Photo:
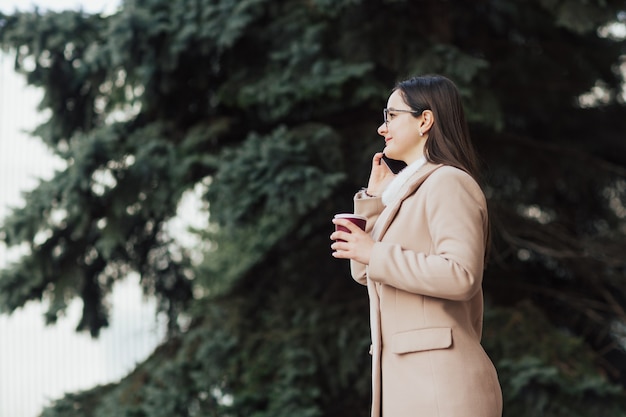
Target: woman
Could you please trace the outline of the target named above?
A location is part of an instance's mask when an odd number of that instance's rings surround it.
[[[372,372],[373,399],[371,416],[376,417],[500,417],[502,413],[502,397],[496,371],[480,344],[483,315],[482,279],[489,229],[485,197],[477,181],[477,158],[472,146],[459,93],[455,85],[445,77],[435,75],[414,78],[398,83],[390,95],[378,133],[385,138],[384,156],[406,162],[407,167],[396,175],[384,163],[382,152],[374,154],[368,186],[355,195],[355,213],[367,216],[367,228],[363,231],[346,219],[333,219],[334,224],[345,226],[350,232],[336,231],[331,235],[334,258],[350,259],[352,276],[357,282],[367,286],[370,302],[373,367]]]

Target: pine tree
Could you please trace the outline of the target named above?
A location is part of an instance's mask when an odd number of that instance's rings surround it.
[[[46,92],[40,108],[51,110],[51,117],[33,132],[68,164],[26,196],[26,205],[3,220],[1,237],[9,246],[26,245],[29,253],[0,274],[0,312],[11,312],[33,299],[49,301],[48,322],[53,323],[72,298],[80,297],[86,305],[78,328],[96,335],[107,323],[106,297],[114,282],[137,270],[146,293],[156,296],[171,322],[168,340],[122,382],[63,397],[43,413],[44,417],[167,416],[341,417],[369,415],[369,342],[366,291],[349,278],[348,265],[330,257],[330,220],[335,212],[351,210],[353,193],[366,182],[371,155],[384,146],[375,132],[389,91],[396,81],[414,74],[441,73],[455,80],[463,94],[474,140],[485,162],[484,187],[489,200],[494,244],[484,283],[487,303],[484,344],[496,363],[505,394],[505,416],[626,416],[626,359],[624,340],[626,297],[626,154],[623,82],[624,37],[609,30],[624,24],[626,10],[622,1],[532,1],[294,0],[125,0],[117,13],[106,17],[76,12],[34,12],[0,15],[0,47],[15,54],[17,70]],[[203,263],[195,264],[166,228],[185,192],[201,186],[210,215],[210,228],[199,232],[205,247]],[[192,319],[185,329],[176,325],[182,313]]]

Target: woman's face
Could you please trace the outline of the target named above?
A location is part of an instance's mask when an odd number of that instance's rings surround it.
[[[400,91],[396,90],[390,96],[387,103],[387,121],[382,123],[377,130],[380,135],[384,137],[386,146],[383,152],[389,158],[401,160],[408,164],[412,163],[422,156],[426,136],[420,136],[420,127],[423,116],[415,117],[410,107],[406,104]]]

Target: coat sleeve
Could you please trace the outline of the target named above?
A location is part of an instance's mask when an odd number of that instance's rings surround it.
[[[424,182],[417,192],[425,194],[424,213],[416,213],[415,216],[423,216],[426,222],[419,222],[419,227],[427,227],[431,240],[429,253],[416,251],[393,242],[381,241],[375,243],[368,269],[370,279],[406,291],[434,297],[456,300],[467,300],[476,294],[482,284],[487,231],[487,210],[485,197],[477,183],[466,172],[450,167],[437,171]],[[410,227],[405,233],[411,233]]]
[[[354,196],[354,213],[367,217],[366,229],[365,231],[370,234],[372,233],[373,226],[384,208],[381,197],[367,197],[364,192],[360,191]],[[367,274],[366,265],[352,260],[350,262],[351,274],[354,280],[363,285],[367,285],[366,274]]]

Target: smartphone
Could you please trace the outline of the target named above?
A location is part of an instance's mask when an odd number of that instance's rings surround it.
[[[406,167],[407,165],[406,163],[402,161],[389,158],[385,155],[383,153],[383,155],[382,159],[394,174],[396,174]]]

